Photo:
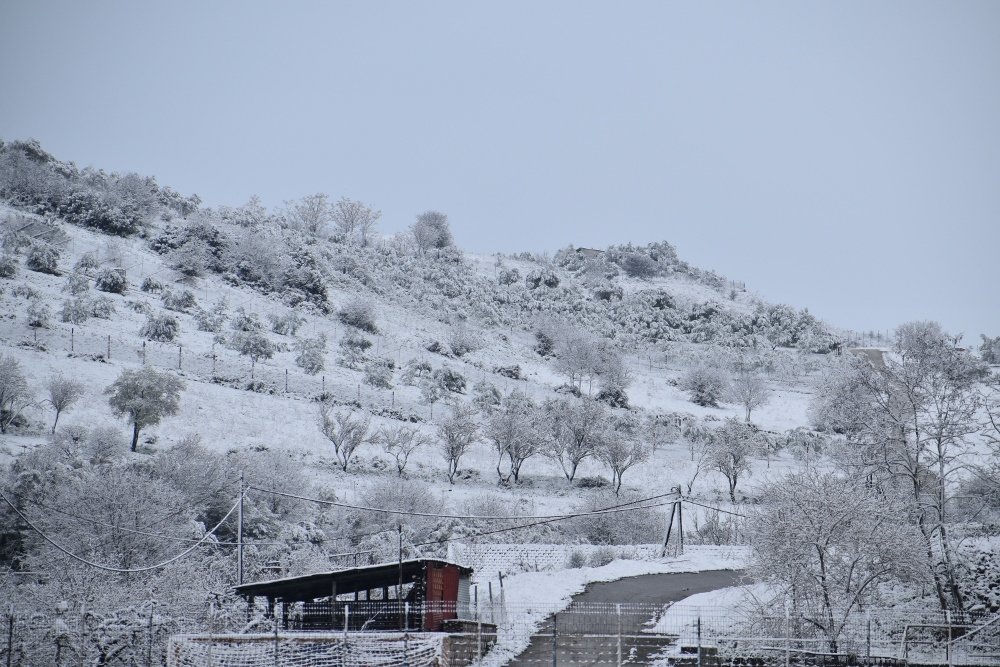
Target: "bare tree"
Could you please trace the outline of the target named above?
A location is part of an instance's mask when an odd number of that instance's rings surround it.
[[[546,442],[542,453],[547,457],[558,462],[568,482],[572,484],[579,466],[583,460],[595,456],[601,441],[600,435],[607,423],[607,411],[599,402],[589,399],[563,399],[548,401],[545,406],[546,416],[545,424]]]
[[[539,433],[538,415],[536,405],[523,392],[515,391],[502,398],[500,404],[489,411],[484,428],[484,434],[493,444],[498,456],[496,468],[499,484],[507,484],[513,479],[514,484],[518,483],[520,470],[525,460],[539,452],[542,443]],[[508,462],[508,469],[504,473],[503,466],[505,457]]]
[[[27,408],[33,404],[34,397],[18,362],[14,356],[2,355],[0,359],[0,433],[5,433],[10,426],[20,415]]]
[[[740,478],[751,473],[751,457],[760,450],[756,430],[734,418],[728,418],[723,425],[712,433],[705,460],[708,467],[720,473],[727,479],[731,501],[736,502],[735,492]]]
[[[453,484],[462,457],[476,441],[478,433],[478,427],[475,421],[475,411],[472,406],[461,404],[455,404],[452,408],[450,415],[439,424],[438,432],[441,440],[441,449],[447,464],[449,482]]]
[[[331,217],[338,233],[350,242],[355,242],[362,246],[367,246],[381,216],[381,211],[375,210],[361,202],[342,197],[332,208]]]
[[[329,402],[324,401],[319,404],[318,417],[318,424],[321,432],[333,445],[335,458],[343,471],[347,471],[349,464],[357,450],[369,440],[370,417],[366,416],[355,418],[352,412],[346,411],[336,411]]]
[[[326,194],[318,193],[301,198],[298,202],[291,204],[288,208],[287,216],[291,224],[312,235],[319,235],[326,229],[333,217],[333,211]]]
[[[770,398],[770,391],[763,376],[756,372],[749,370],[738,371],[730,384],[728,393],[731,400],[744,407],[746,423],[751,423],[751,411],[766,404]]]
[[[54,434],[61,414],[71,409],[72,405],[84,394],[84,384],[59,374],[50,378],[48,383],[49,401],[55,412],[55,417],[51,432]]]
[[[646,461],[651,456],[653,449],[651,444],[643,441],[638,424],[635,419],[629,416],[622,416],[614,419],[612,423],[602,430],[597,455],[612,471],[612,488],[616,496],[620,493],[625,472],[636,465]]]
[[[402,426],[382,428],[374,437],[374,441],[381,445],[384,451],[395,459],[398,477],[402,477],[410,455],[419,448],[429,443],[430,439],[417,428]]]
[[[566,376],[571,384],[576,385],[582,393],[584,381],[588,381],[588,395],[592,389],[592,381],[599,371],[603,361],[600,349],[593,337],[588,334],[576,331],[566,331],[557,337],[554,351],[556,356],[555,369],[560,373]]]

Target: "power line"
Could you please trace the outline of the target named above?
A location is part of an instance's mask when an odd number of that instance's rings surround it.
[[[690,500],[687,498],[681,498],[681,502],[692,504],[700,507],[743,518],[748,518],[746,515],[703,504]]]
[[[56,508],[26,497],[15,492],[8,492],[13,496],[49,511],[92,524],[106,527],[114,530],[177,542],[200,543],[204,538],[187,538],[125,527],[82,516]],[[245,546],[279,546],[285,543],[271,542],[257,542],[253,543],[245,543]],[[237,542],[213,542],[212,546],[237,546]]]
[[[594,513],[580,513],[560,516],[517,526],[512,526],[480,532],[474,534],[451,538],[444,538],[411,545],[412,547],[429,546],[475,538],[542,525],[593,514]],[[640,501],[633,502],[609,507],[602,513],[610,513],[610,511],[630,511],[660,507],[672,505],[675,501],[639,507],[628,507]]]
[[[45,540],[58,550],[75,560],[85,565],[109,572],[124,574],[139,573],[158,569],[177,561],[186,556],[205,543],[216,532],[238,507],[238,502],[234,504],[227,514],[197,543],[168,560],[152,565],[139,568],[116,568],[103,565],[86,559],[68,550],[46,534],[33,523],[0,491],[0,496],[14,511],[22,520]]]
[[[676,492],[665,493],[641,499],[622,505],[592,511],[562,514],[513,516],[458,515],[371,507],[307,497],[289,493],[249,486],[248,489],[295,499],[343,508],[376,513],[446,519],[512,521],[528,519],[557,519],[620,512],[638,508],[621,509],[627,506],[656,500],[669,496],[676,496]]]

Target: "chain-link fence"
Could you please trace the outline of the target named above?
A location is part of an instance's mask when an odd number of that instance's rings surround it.
[[[907,612],[873,609],[851,615],[835,637],[828,636],[811,613],[633,603],[511,604],[402,603],[390,601],[343,600],[335,602],[259,604],[255,607],[207,605],[184,614],[162,614],[152,602],[108,613],[66,603],[47,611],[31,611],[10,607],[3,615],[3,637],[0,643],[0,665],[127,665],[131,667],[258,666],[337,667],[349,665],[527,666],[534,665],[833,665],[1000,665],[1000,615]]]

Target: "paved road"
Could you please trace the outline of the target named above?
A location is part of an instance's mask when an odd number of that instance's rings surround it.
[[[617,665],[618,646],[617,617],[613,605],[621,602],[626,610],[621,616],[623,665],[647,664],[650,655],[659,652],[673,639],[643,635],[642,630],[655,614],[647,607],[635,612],[628,611],[628,604],[663,605],[683,599],[691,595],[740,584],[743,573],[738,571],[706,571],[695,573],[661,574],[644,575],[608,582],[592,583],[574,599],[566,611],[557,616],[557,665],[573,666],[588,665],[594,666]],[[552,620],[548,619],[523,653],[510,663],[510,667],[535,667],[552,665]],[[589,605],[592,609],[595,604],[609,604],[606,611],[582,613]]]

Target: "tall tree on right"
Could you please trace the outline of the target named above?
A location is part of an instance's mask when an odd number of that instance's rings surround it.
[[[869,357],[854,360],[847,372],[835,378],[820,398],[813,412],[822,416],[828,428],[844,433],[855,446],[849,449],[850,464],[874,482],[894,487],[909,496],[909,515],[923,537],[923,549],[941,609],[964,610],[965,602],[958,583],[959,557],[956,543],[951,533],[950,514],[955,483],[976,464],[972,439],[981,429],[979,414],[982,403],[981,387],[989,372],[985,364],[959,345],[959,338],[948,334],[935,322],[913,322],[898,327],[892,353],[874,361]],[[832,399],[838,401],[835,407],[825,403]]]

